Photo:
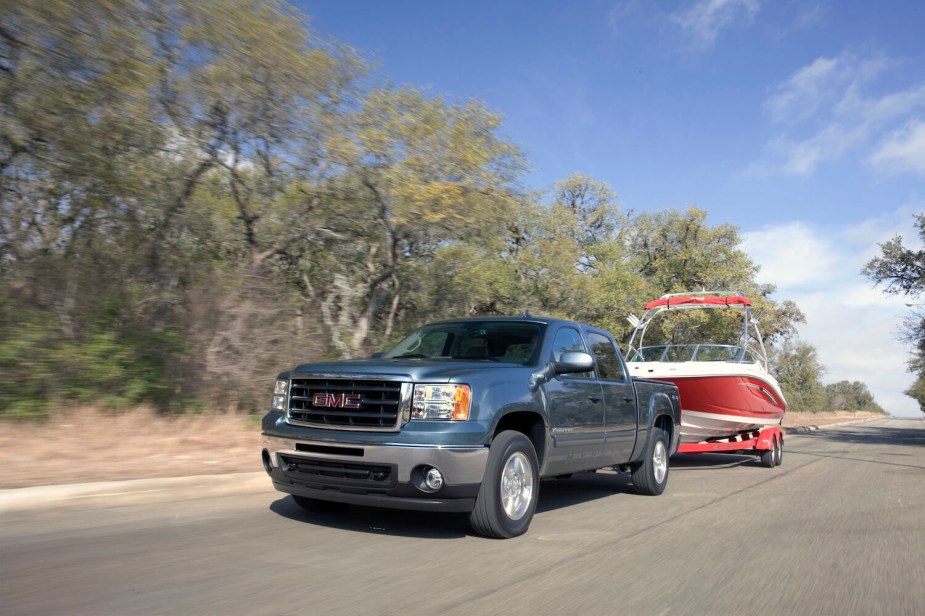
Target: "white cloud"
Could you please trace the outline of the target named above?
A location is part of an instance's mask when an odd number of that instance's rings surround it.
[[[758,278],[764,282],[771,282],[781,288],[800,288],[817,284],[826,280],[830,271],[837,266],[836,257],[830,240],[816,233],[804,223],[792,222],[786,224],[767,228],[744,234],[743,248],[761,268]]]
[[[824,382],[834,382],[844,380],[865,382],[881,405],[893,414],[918,416],[918,405],[903,393],[913,382],[913,376],[905,370],[910,350],[896,338],[903,320],[909,313],[908,298],[887,295],[860,274],[862,266],[879,252],[878,244],[901,234],[906,245],[917,247],[917,234],[913,226],[913,213],[925,210],[925,202],[908,205],[852,225],[820,227],[797,221],[743,233],[743,248],[761,268],[757,280],[777,285],[776,299],[796,301],[808,321],[800,327],[800,337],[817,348],[820,360],[827,369]]]
[[[838,124],[833,124],[821,130],[813,137],[800,141],[795,141],[785,137],[780,137],[770,144],[770,149],[780,155],[783,160],[780,168],[787,174],[805,176],[811,174],[820,163],[826,160],[840,157],[865,140],[867,131],[861,124],[849,128]]]
[[[672,21],[688,32],[699,46],[708,47],[713,45],[722,29],[740,24],[749,25],[760,8],[759,0],[700,0],[687,10],[671,14]]]
[[[832,58],[818,58],[810,64],[798,70],[788,79],[774,88],[772,94],[764,103],[765,110],[778,122],[804,118],[816,113],[825,101],[831,98],[833,91],[846,76],[846,72],[841,68],[839,60]]]
[[[871,156],[869,160],[872,165],[889,173],[910,172],[925,175],[925,122],[918,119],[909,123],[904,127],[888,135],[880,144],[878,148]]]
[[[772,88],[763,106],[772,121],[783,128],[783,132],[772,138],[768,144],[770,159],[750,164],[747,172],[751,175],[767,175],[773,172],[804,176],[813,173],[820,164],[854,153],[868,153],[876,143],[880,144],[876,152],[865,157],[876,169],[885,168],[881,162],[896,161],[906,170],[916,171],[925,164],[922,160],[923,145],[919,143],[920,133],[901,132],[898,127],[906,124],[914,128],[915,115],[925,108],[925,83],[890,92],[875,92],[875,80],[898,64],[882,57],[859,58],[852,54],[845,53],[836,57],[821,57],[795,71],[790,77]]]

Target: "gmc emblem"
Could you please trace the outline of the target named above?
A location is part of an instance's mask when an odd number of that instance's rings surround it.
[[[360,408],[360,404],[361,396],[357,394],[349,394],[343,393],[339,394],[325,393],[316,393],[313,397],[312,402],[313,406],[318,407],[345,408],[352,409],[356,409]]]

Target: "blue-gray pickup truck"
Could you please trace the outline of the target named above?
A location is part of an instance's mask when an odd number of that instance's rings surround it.
[[[573,321],[527,316],[521,317],[492,317],[452,320],[429,324],[411,333],[391,350],[368,359],[305,364],[278,375],[270,412],[263,419],[262,461],[276,489],[292,495],[296,503],[310,511],[328,510],[351,504],[418,510],[468,512],[475,533],[505,539],[527,531],[537,504],[540,480],[608,467],[631,472],[635,491],[651,495],[662,494],[668,479],[668,459],[678,448],[680,412],[678,392],[673,384],[630,377],[611,333]]]

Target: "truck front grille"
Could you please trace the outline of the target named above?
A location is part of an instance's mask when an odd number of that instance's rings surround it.
[[[299,377],[290,379],[288,418],[291,422],[309,426],[355,430],[375,430],[382,431],[395,430],[400,427],[403,403],[410,401],[411,384],[395,381],[368,379]]]

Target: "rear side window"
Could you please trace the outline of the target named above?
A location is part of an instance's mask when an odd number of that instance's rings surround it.
[[[613,344],[607,337],[597,333],[589,332],[588,336],[591,346],[591,350],[596,359],[600,379],[620,381],[624,380],[624,373],[620,362],[617,356],[617,352]]]

